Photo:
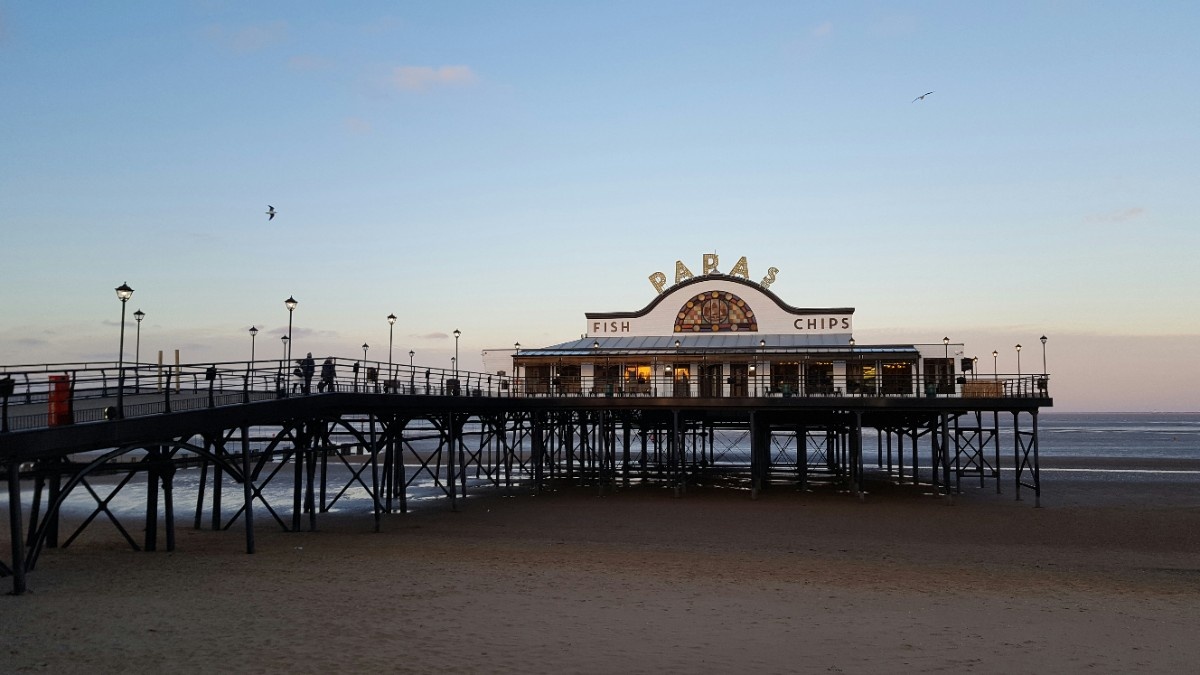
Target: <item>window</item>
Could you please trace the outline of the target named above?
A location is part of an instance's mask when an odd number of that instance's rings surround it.
[[[887,362],[882,364],[882,394],[887,395],[911,395],[913,391],[912,382],[912,375],[915,362],[903,361],[905,362]]]
[[[800,392],[799,384],[800,362],[772,361],[770,371],[771,393],[780,393],[787,396]]]
[[[833,363],[814,361],[805,363],[805,378],[806,392],[810,395],[831,395],[833,391]]]
[[[758,331],[757,322],[753,311],[745,301],[731,293],[719,291],[711,291],[699,294],[688,300],[678,312],[674,327],[674,332],[717,332]]]
[[[866,363],[859,361],[848,361],[847,366],[847,395],[874,396],[877,392],[877,367],[875,363]]]

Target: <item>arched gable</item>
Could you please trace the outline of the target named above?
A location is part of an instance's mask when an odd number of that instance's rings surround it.
[[[753,310],[742,298],[728,291],[711,290],[699,293],[689,298],[679,310],[675,319],[673,331],[677,333],[686,332],[757,332],[758,323]]]

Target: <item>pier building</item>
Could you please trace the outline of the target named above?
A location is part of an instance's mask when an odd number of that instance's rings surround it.
[[[638,311],[587,312],[585,330],[579,339],[548,346],[484,352],[488,363],[500,367],[504,358],[512,357],[512,369],[496,368],[498,375],[510,370],[525,395],[671,396],[712,398],[880,396],[890,397],[984,395],[996,388],[996,380],[966,380],[974,365],[970,359],[962,359],[963,345],[946,339],[926,344],[858,344],[853,336],[854,307],[794,307],[760,284],[740,276],[712,273],[690,278],[664,291]]]

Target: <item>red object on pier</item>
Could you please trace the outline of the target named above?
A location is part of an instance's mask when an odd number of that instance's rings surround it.
[[[73,414],[71,396],[70,378],[66,375],[50,375],[49,380],[50,386],[49,393],[48,426],[68,425],[73,423]]]

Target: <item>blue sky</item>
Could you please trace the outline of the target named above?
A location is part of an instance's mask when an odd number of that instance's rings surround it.
[[[259,349],[275,349],[288,321],[283,299],[296,296],[296,350],[355,357],[365,341],[383,358],[389,312],[398,314],[394,348],[430,365],[447,365],[458,327],[464,367],[478,367],[481,348],[562,342],[584,331],[584,312],[637,309],[655,297],[647,277],[682,260],[696,272],[704,252],[719,252],[725,270],[746,255],[753,278],[779,268],[773,291],[796,306],[854,306],[858,342],[966,342],[968,355],[1001,351],[999,370],[1013,372],[1017,341],[1039,362],[1037,337],[1045,333],[1059,408],[1076,410],[1198,410],[1200,149],[1200,4],[1192,2],[403,2],[311,3],[307,2],[49,3],[0,1],[0,211],[7,292],[0,295],[0,363],[115,359],[120,308],[112,289],[126,280],[136,291],[128,310],[144,309],[141,355],[180,348],[184,361],[247,359],[249,325],[260,327]]]

